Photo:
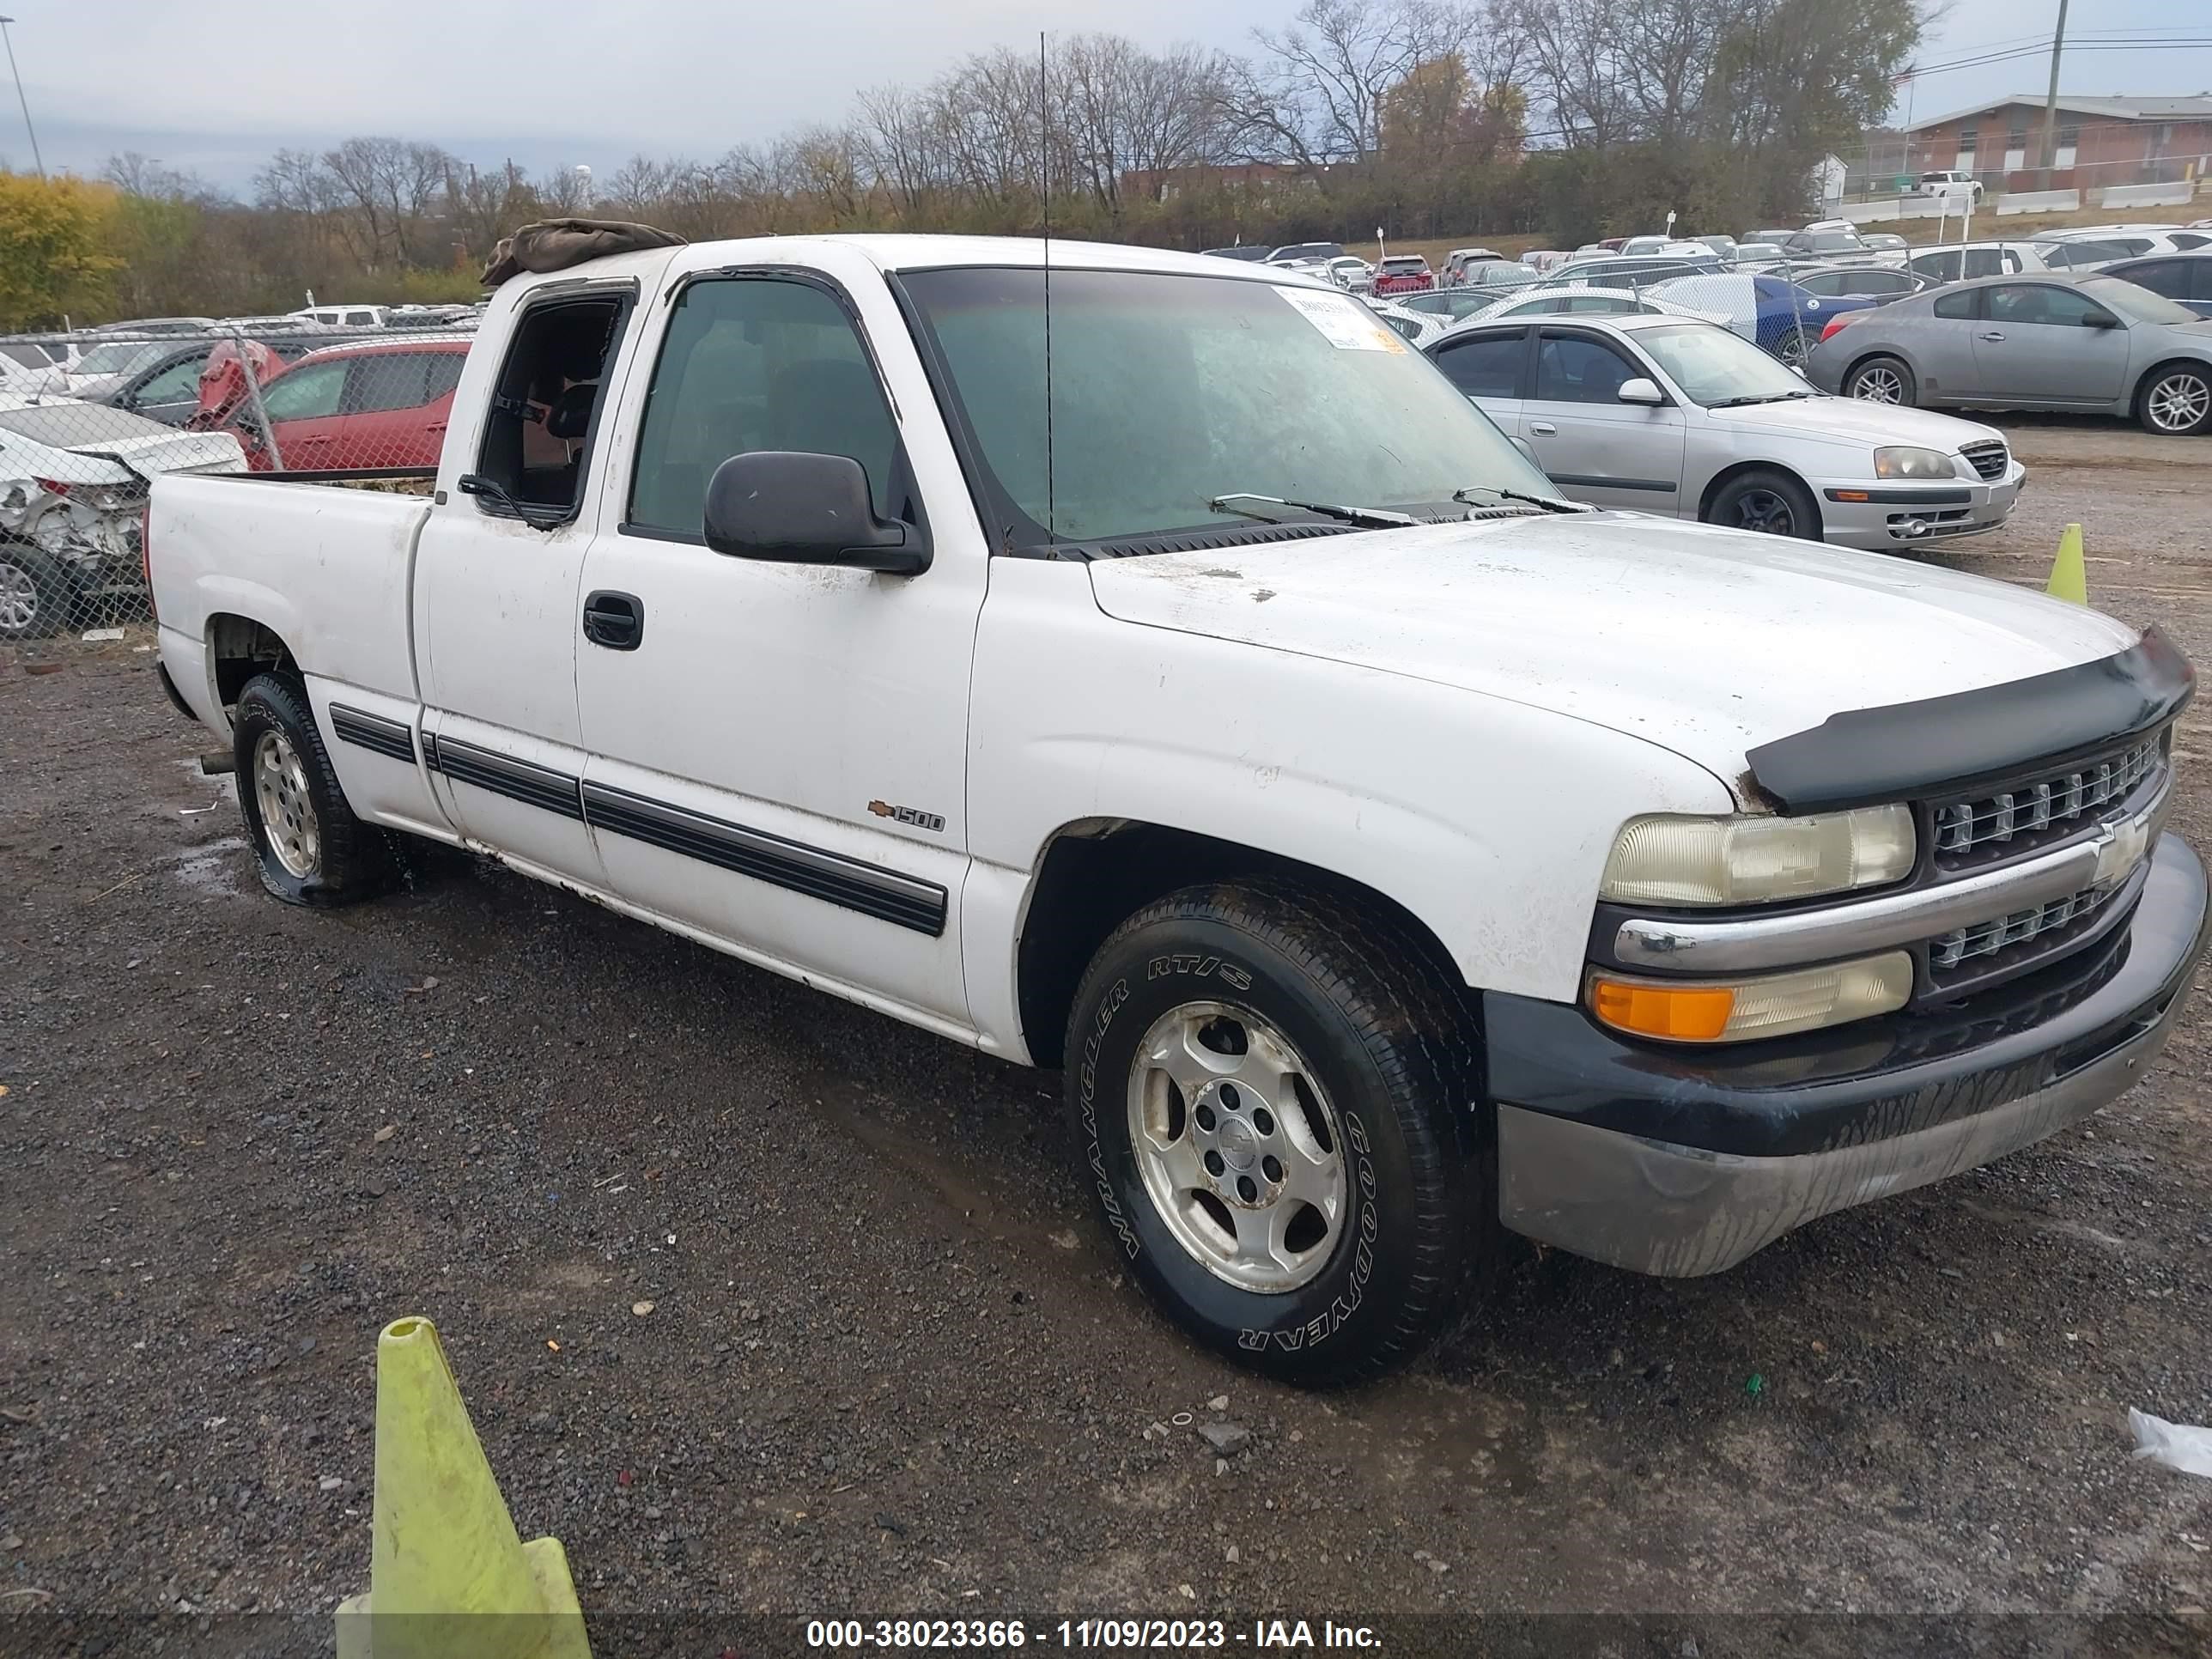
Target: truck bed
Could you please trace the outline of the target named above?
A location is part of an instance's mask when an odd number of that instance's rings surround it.
[[[417,696],[409,618],[414,554],[431,502],[420,495],[242,473],[234,477],[163,477],[154,483],[149,512],[147,565],[166,657],[180,695],[218,729],[223,729],[222,708],[204,670],[210,623],[226,616],[249,618],[277,636],[298,658],[332,678],[407,700]]]

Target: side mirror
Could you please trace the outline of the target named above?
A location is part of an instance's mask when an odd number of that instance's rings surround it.
[[[2087,328],[2100,330],[2108,330],[2119,326],[2118,319],[2106,313],[2092,311],[2084,314],[2081,319],[2081,325]]]
[[[1659,407],[1665,402],[1664,394],[1656,382],[1650,378],[1638,376],[1626,380],[1620,385],[1616,394],[1618,401],[1626,404]]]
[[[704,538],[710,550],[726,556],[771,562],[842,566],[902,575],[918,574],[928,568],[932,552],[919,527],[876,518],[866,469],[851,457],[799,452],[756,451],[732,456],[719,465],[709,482],[704,505]]]

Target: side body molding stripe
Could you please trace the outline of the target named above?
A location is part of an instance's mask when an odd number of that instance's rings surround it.
[[[431,769],[455,780],[578,821],[584,817],[578,778],[448,738],[434,738],[429,739],[427,759]]]
[[[332,730],[340,741],[412,764],[416,757],[411,728],[406,724],[364,710],[333,702],[327,707]]]
[[[774,835],[693,812],[636,794],[588,781],[582,786],[586,819],[593,827],[668,850],[933,937],[943,935],[950,899],[945,888]]]
[[[775,835],[695,812],[638,794],[592,782],[447,738],[425,736],[425,757],[429,768],[454,780],[587,823],[593,829],[640,842],[933,937],[943,936],[949,912],[949,893],[941,886]]]

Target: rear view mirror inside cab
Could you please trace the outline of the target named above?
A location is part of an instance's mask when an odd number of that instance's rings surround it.
[[[528,307],[519,320],[489,403],[474,476],[498,487],[472,491],[479,509],[500,516],[520,515],[543,525],[572,520],[579,509],[587,459],[605,409],[607,379],[633,291],[624,289],[545,301]]]

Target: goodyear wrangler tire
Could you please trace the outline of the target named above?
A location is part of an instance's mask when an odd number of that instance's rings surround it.
[[[1129,917],[1099,949],[1076,996],[1066,1047],[1066,1092],[1079,1154],[1116,1252],[1165,1312],[1202,1343],[1253,1369],[1295,1383],[1328,1384],[1377,1375],[1416,1355],[1435,1334],[1495,1229],[1495,1130],[1476,1100],[1474,1034],[1449,967],[1423,942],[1325,888],[1267,879],[1186,888]]]

